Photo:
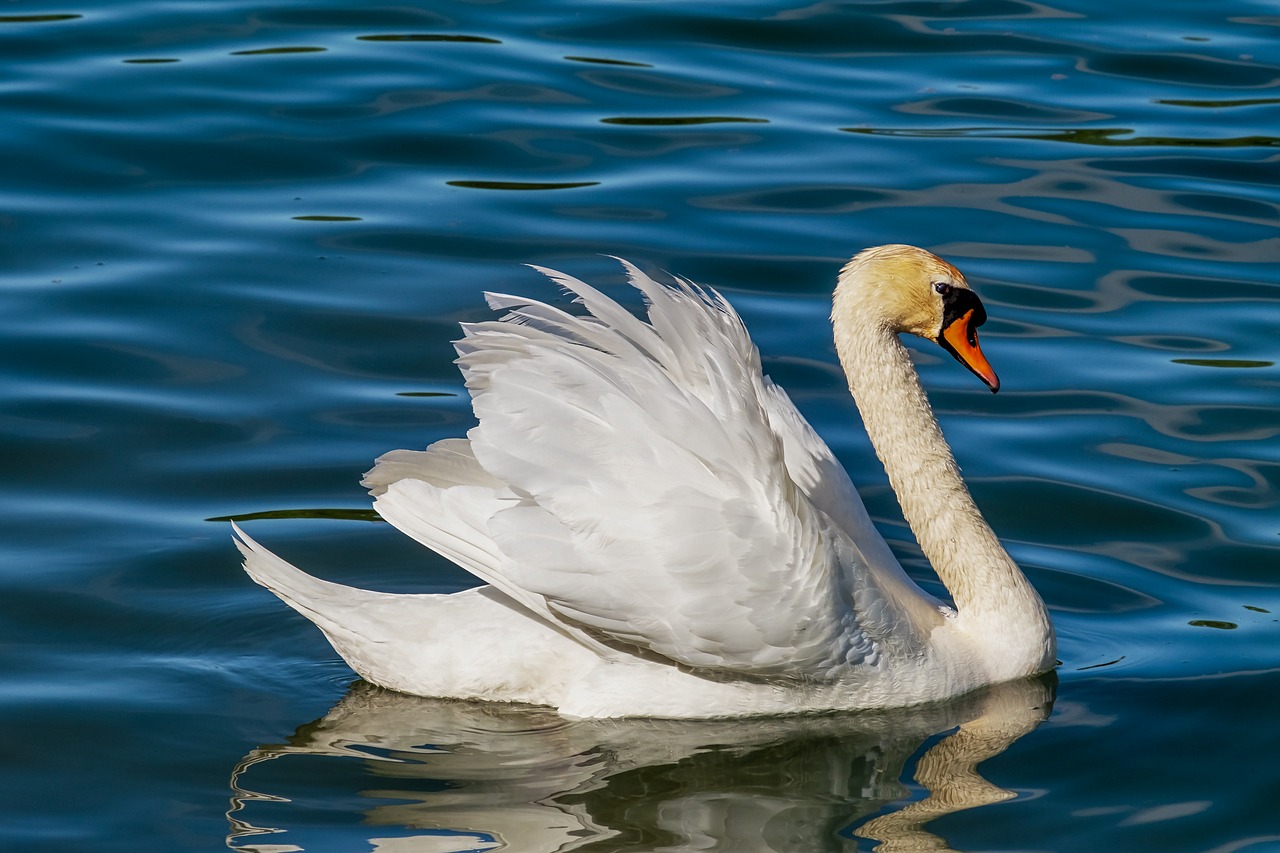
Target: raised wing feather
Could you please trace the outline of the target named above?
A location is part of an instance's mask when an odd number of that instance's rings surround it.
[[[739,674],[825,676],[850,666],[876,662],[880,637],[904,642],[900,597],[866,563],[889,559],[888,573],[900,573],[838,465],[788,400],[761,375],[759,357],[735,311],[718,295],[681,281],[665,288],[627,264],[631,279],[648,300],[648,324],[583,282],[544,270],[578,297],[590,313],[578,317],[548,305],[503,295],[489,296],[492,306],[510,312],[499,321],[469,325],[456,349],[479,423],[469,434],[469,458],[458,464],[458,447],[449,448],[450,472],[412,471],[430,458],[398,457],[386,461],[410,481],[398,488],[392,468],[370,474],[383,515],[543,615],[578,633],[639,647],[694,668]],[[458,526],[409,509],[427,490],[441,517],[466,518],[463,537],[488,537],[481,562],[459,559]],[[843,524],[873,533],[872,554],[864,554]],[[456,485],[471,458],[482,471],[466,485]],[[836,510],[851,495],[856,507]]]
[[[846,584],[853,591],[860,622],[868,633],[906,650],[923,642],[930,630],[943,622],[943,604],[926,593],[909,578],[870,518],[861,499],[848,475],[829,448],[798,411],[784,390],[765,377],[763,403],[773,430],[782,440],[788,474],[815,507],[830,518],[847,535],[854,554]]]

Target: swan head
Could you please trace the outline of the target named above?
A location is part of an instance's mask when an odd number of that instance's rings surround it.
[[[833,300],[833,323],[848,334],[861,334],[859,327],[871,325],[896,333],[907,332],[936,343],[977,376],[995,393],[999,390],[1000,382],[978,344],[977,330],[986,320],[985,308],[960,271],[948,262],[927,251],[913,246],[894,244],[866,249],[854,256],[841,271]]]

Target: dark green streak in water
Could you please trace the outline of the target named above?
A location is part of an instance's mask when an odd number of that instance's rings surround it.
[[[1132,147],[1246,148],[1280,146],[1280,137],[1254,135],[1216,139],[1156,136],[1127,136],[1135,131],[1127,128],[1084,128],[1049,130],[1029,130],[1017,128],[985,127],[930,128],[871,128],[843,127],[840,131],[869,135],[923,138],[976,138],[1037,140],[1097,146]]]
[[[605,124],[637,126],[687,126],[726,123],[769,123],[766,119],[724,116],[692,116],[688,117],[616,117],[600,119]]]
[[[1280,103],[1280,98],[1255,98],[1251,99],[1213,100],[1173,99],[1160,99],[1157,103],[1174,106],[1180,106],[1201,108],[1220,109],[1276,104]]]
[[[529,182],[507,181],[455,180],[450,180],[445,183],[450,186],[472,189],[521,191],[553,190],[570,189],[599,185],[597,181],[577,182]]]
[[[1172,363],[1197,366],[1221,368],[1261,368],[1274,366],[1275,362],[1262,360],[1228,359],[1186,358],[1171,359]]]
[[[313,509],[284,509],[206,518],[210,522],[243,522],[259,520],[308,519],[326,519],[374,522],[382,522],[381,518],[376,511],[369,509],[365,510],[332,508],[315,508]]]
[[[617,66],[645,68],[653,68],[651,64],[639,62],[627,61],[593,57],[577,56],[565,56],[564,59],[570,61],[594,64]]]
[[[1083,671],[1108,667],[1122,662],[1126,656],[1122,655],[1114,659],[1100,663],[1077,668],[1077,671]]]
[[[377,42],[437,42],[483,44],[502,44],[500,40],[486,37],[454,34],[383,34],[381,35],[372,35],[356,36],[357,40]]]
[[[7,23],[39,23],[58,22],[82,18],[84,15],[76,14],[33,14],[31,15],[0,15],[0,24]]]
[[[279,47],[247,50],[241,51],[235,51],[230,55],[241,56],[274,55],[325,52],[328,48],[305,46],[285,46]]]

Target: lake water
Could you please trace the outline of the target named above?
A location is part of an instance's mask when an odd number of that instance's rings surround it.
[[[1280,10],[1271,2],[584,2],[35,2],[0,9],[0,252],[0,718],[9,734],[0,762],[0,848],[16,850],[253,850],[257,851],[664,850],[1280,850],[1280,726],[1280,345]],[[720,288],[743,313],[767,365],[840,456],[911,573],[931,585],[843,387],[825,319],[836,269],[856,249],[885,242],[919,243],[960,265],[988,304],[984,345],[1005,386],[996,397],[938,350],[919,348],[922,376],[979,504],[1051,606],[1061,642],[1056,683],[1030,682],[907,713],[739,723],[570,723],[544,711],[421,701],[358,684],[316,630],[241,573],[226,517],[299,564],[333,579],[388,590],[453,591],[472,584],[465,574],[374,519],[358,479],[378,454],[463,433],[471,417],[449,348],[459,322],[484,318],[483,289],[556,296],[524,263],[557,266],[625,293],[611,253]]]

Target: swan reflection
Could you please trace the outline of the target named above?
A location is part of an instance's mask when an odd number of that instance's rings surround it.
[[[326,716],[299,729],[287,744],[255,748],[232,772],[229,847],[259,853],[348,848],[357,841],[383,853],[444,853],[448,851],[689,850],[796,851],[868,849],[902,851],[951,849],[923,826],[938,816],[1014,797],[977,775],[976,765],[1002,751],[1049,716],[1055,682],[1051,676],[993,687],[946,703],[882,713],[722,721],[599,720],[570,722],[545,709],[424,699],[390,692],[359,681]],[[928,796],[910,802],[903,769],[927,738],[950,730],[917,760],[913,776]]]

